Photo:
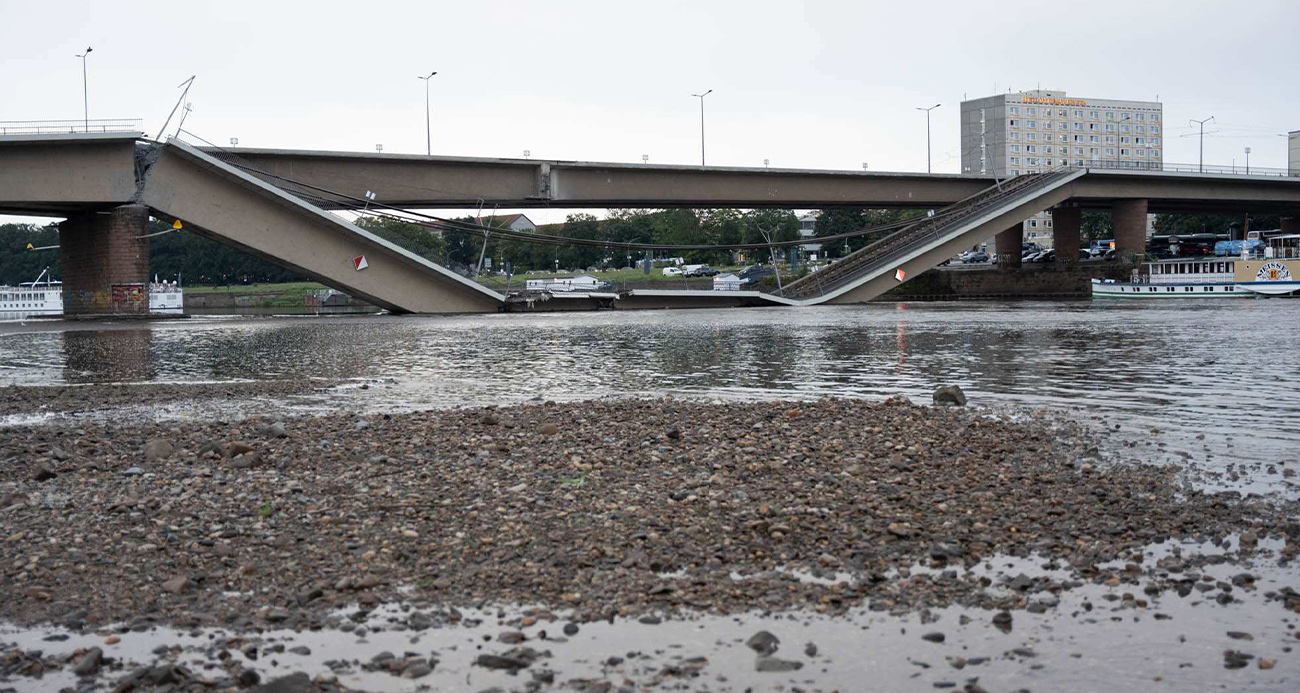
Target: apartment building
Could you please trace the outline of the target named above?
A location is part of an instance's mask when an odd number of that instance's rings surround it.
[[[1141,170],[1159,170],[1163,165],[1163,128],[1162,105],[1158,102],[1070,97],[1062,90],[1031,90],[962,101],[960,115],[962,172],[1007,177],[1065,167],[1078,168],[1115,168]],[[1048,248],[1052,242],[1052,221],[1050,211],[1024,221],[1025,239]]]

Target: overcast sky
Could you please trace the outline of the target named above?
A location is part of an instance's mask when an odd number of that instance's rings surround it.
[[[148,135],[155,136],[179,94],[178,83],[196,74],[186,129],[222,145],[237,136],[241,146],[352,150],[421,153],[425,151],[425,85],[415,77],[437,70],[431,85],[434,154],[547,158],[634,162],[699,163],[699,101],[690,94],[714,89],[705,101],[708,163],[722,165],[792,167],[913,171],[925,169],[925,117],[914,108],[942,103],[933,113],[933,159],[936,172],[959,171],[958,103],[963,99],[1041,86],[1081,97],[1159,100],[1164,104],[1167,162],[1196,162],[1197,146],[1187,119],[1216,116],[1205,141],[1206,163],[1242,163],[1250,145],[1252,166],[1286,167],[1286,131],[1300,128],[1300,0],[1092,0],[1088,2],[869,0],[789,2],[746,0],[389,2],[43,2],[0,0],[0,121],[82,118],[81,51],[92,45],[88,63],[90,118],[141,118]],[[529,213],[536,221],[562,221],[564,211]]]

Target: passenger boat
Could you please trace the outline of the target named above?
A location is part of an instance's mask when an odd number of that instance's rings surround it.
[[[1092,279],[1092,289],[1094,298],[1210,298],[1280,296],[1295,296],[1300,290],[1300,234],[1268,236],[1265,243],[1244,247],[1240,255],[1227,256],[1179,257],[1149,262],[1134,270],[1130,282]]]
[[[62,282],[51,279],[48,269],[40,274],[35,281],[22,283],[16,287],[0,286],[0,319],[24,319],[34,317],[58,316],[63,314]],[[156,278],[148,285],[149,309],[150,314],[183,314],[183,291],[179,282],[160,281]]]

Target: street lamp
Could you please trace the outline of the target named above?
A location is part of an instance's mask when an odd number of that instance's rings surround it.
[[[770,160],[766,158],[763,161],[765,169],[769,167]]]
[[[641,157],[643,164],[648,164],[649,156],[648,154],[643,154]]]
[[[930,111],[931,111],[937,108],[942,104],[937,103],[933,106],[928,108],[917,107],[916,110],[924,111],[926,115],[927,129],[927,173],[931,173],[931,149],[930,126]]]
[[[1189,123],[1198,123],[1200,130],[1199,136],[1200,140],[1199,155],[1198,172],[1203,173],[1203,148],[1204,124],[1214,120],[1214,116],[1209,117],[1209,118],[1202,120],[1189,119]]]
[[[1244,150],[1246,157],[1246,175],[1249,175],[1250,172],[1249,167],[1249,156],[1251,152],[1251,149],[1248,145]]]
[[[426,88],[426,154],[431,156],[431,128],[430,111],[429,88],[430,79],[438,73],[434,71],[427,76],[417,76],[417,78],[425,82]]]
[[[526,160],[531,156],[531,150],[523,150],[523,155]]]
[[[862,169],[865,170],[863,171],[868,170],[869,166],[868,167],[868,162],[863,162],[862,165]]]
[[[238,145],[239,141],[237,137],[234,137],[230,138],[230,143],[232,147],[234,147]]]
[[[83,54],[78,54],[75,56],[83,60],[83,95],[84,117],[84,131],[88,133],[88,87],[87,77],[86,58],[93,50],[89,45]]]
[[[382,153],[383,148],[383,144],[376,144],[375,146],[375,150],[380,153]]]
[[[714,90],[710,89],[701,94],[692,94],[692,96],[700,99],[701,147],[701,166],[705,166],[705,147],[704,124],[704,97],[710,94]]]

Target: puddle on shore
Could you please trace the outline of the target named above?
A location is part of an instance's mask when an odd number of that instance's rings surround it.
[[[602,682],[642,689],[860,691],[867,680],[875,690],[960,689],[973,682],[990,691],[1231,690],[1294,691],[1300,678],[1298,615],[1266,595],[1297,584],[1295,568],[1273,561],[1279,542],[1260,542],[1257,565],[1217,561],[1224,549],[1207,544],[1165,542],[1140,551],[1148,568],[1162,557],[1200,554],[1210,560],[1195,571],[1217,582],[1249,569],[1256,579],[1251,588],[1233,590],[1234,603],[1220,606],[1209,593],[1138,595],[1142,601],[1120,600],[1122,592],[1141,592],[1136,584],[1111,587],[1090,583],[1060,592],[1026,593],[1026,600],[1051,604],[1040,612],[1013,610],[1011,624],[994,626],[995,611],[954,607],[898,615],[861,610],[835,617],[803,611],[778,614],[710,615],[587,623],[568,636],[562,612],[553,621],[545,610],[514,606],[453,612],[415,598],[367,612],[355,606],[335,612],[321,631],[274,630],[238,633],[222,628],[179,629],[157,628],[135,633],[124,627],[82,634],[52,627],[24,629],[0,625],[0,664],[12,650],[41,650],[46,661],[69,661],[38,679],[13,674],[0,675],[0,690],[55,691],[78,684],[68,657],[77,649],[98,646],[112,662],[99,680],[115,682],[141,666],[180,665],[198,680],[229,683],[242,669],[254,669],[263,681],[297,672],[332,680],[350,688],[373,691],[521,689],[534,678],[553,672],[555,689],[575,689],[574,681]],[[990,578],[989,592],[1003,594],[1014,575],[1065,580],[1071,572],[1039,558],[996,556],[971,569]],[[764,629],[781,640],[774,657],[801,666],[794,671],[756,671],[758,657],[745,641]],[[541,656],[515,673],[478,666],[479,655],[519,656],[519,648],[530,648]],[[373,664],[377,661],[423,660],[433,671],[417,679],[403,678]],[[1225,668],[1227,650],[1250,654],[1242,668]],[[504,643],[500,635],[522,632],[524,642]],[[1266,658],[1276,661],[1272,669],[1258,666]],[[523,617],[534,616],[538,622],[522,627]],[[916,565],[913,576],[931,569]],[[256,660],[243,653],[257,647]]]

